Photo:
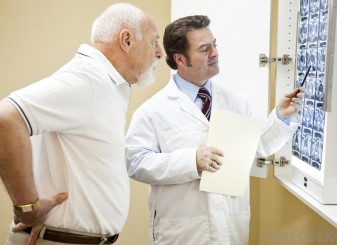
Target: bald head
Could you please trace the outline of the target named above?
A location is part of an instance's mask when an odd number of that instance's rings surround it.
[[[140,40],[142,37],[141,25],[142,21],[147,15],[144,11],[138,8],[133,5],[125,3],[120,3],[112,5],[104,11],[101,15],[97,17],[92,26],[91,37],[91,43],[100,42],[109,42],[116,38],[119,34],[122,29],[129,29],[133,30],[137,39]]]
[[[155,22],[149,14],[142,10],[130,4],[122,3],[112,5],[103,12],[94,22],[92,28],[91,41],[93,46],[103,53],[103,54],[110,62],[122,77],[130,84],[136,83],[143,84],[148,84],[148,81],[154,80],[154,73],[157,62],[162,56],[162,52],[158,43],[159,35]]]

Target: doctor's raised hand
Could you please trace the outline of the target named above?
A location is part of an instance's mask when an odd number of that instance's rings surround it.
[[[196,160],[197,168],[198,172],[206,170],[206,171],[215,172],[220,169],[220,167],[222,164],[221,156],[222,158],[224,155],[222,151],[214,147],[202,146],[197,149],[196,156]]]
[[[288,118],[292,115],[298,112],[303,103],[303,100],[302,100],[304,92],[304,87],[300,87],[293,90],[292,92],[284,94],[279,101],[277,108],[280,115],[285,118]]]

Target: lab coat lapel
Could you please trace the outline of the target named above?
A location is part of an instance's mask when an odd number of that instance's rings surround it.
[[[213,81],[212,83],[212,109],[216,109],[216,108],[220,109],[222,105],[221,106],[221,102],[220,99],[221,99],[223,95],[220,95],[224,93],[223,92]]]
[[[167,93],[168,99],[175,100],[181,110],[195,118],[208,125],[210,123],[209,122],[204,115],[199,109],[184,93],[180,91],[173,80],[172,78],[166,88],[167,89]]]

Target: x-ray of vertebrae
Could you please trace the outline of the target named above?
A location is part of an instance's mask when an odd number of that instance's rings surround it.
[[[327,40],[329,0],[300,0],[300,10],[297,47],[296,87],[300,85],[307,70],[311,66],[309,74],[305,83],[305,94],[302,108],[299,112],[302,118],[302,123],[293,138],[292,151],[293,155],[297,157],[306,163],[319,170],[321,169],[323,145],[325,114],[323,110],[324,85],[325,73],[325,68]]]

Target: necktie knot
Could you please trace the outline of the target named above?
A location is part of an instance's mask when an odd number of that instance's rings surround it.
[[[201,99],[203,103],[202,110],[203,113],[208,120],[210,120],[211,110],[211,96],[207,89],[203,87],[200,87],[199,91],[197,96]]]

